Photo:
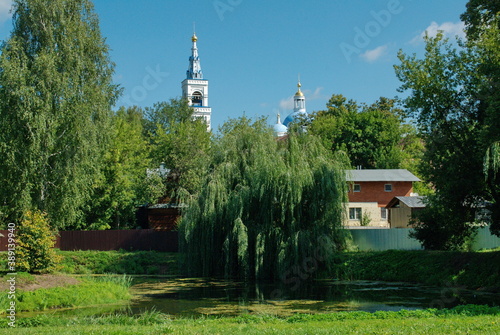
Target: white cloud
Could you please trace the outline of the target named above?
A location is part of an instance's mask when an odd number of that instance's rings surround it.
[[[323,99],[326,97],[322,95],[322,93],[323,87],[317,87],[313,93],[311,94],[310,95],[310,91],[306,90],[304,94],[306,95],[306,99],[308,100],[312,100]]]
[[[422,33],[412,39],[410,43],[415,44],[422,42],[424,37],[426,33],[431,37],[435,37],[440,30],[447,37],[453,37],[458,36],[461,38],[465,38],[465,34],[464,29],[465,27],[464,22],[459,21],[455,23],[451,22],[445,22],[439,25],[437,22],[433,21]]]
[[[372,50],[368,50],[364,53],[360,55],[361,58],[367,62],[371,63],[374,62],[387,53],[388,45],[382,45]]]
[[[282,99],[279,104],[280,110],[288,110],[293,109],[294,105],[293,95],[285,99]]]
[[[12,4],[12,0],[0,0],[0,23],[2,23],[9,19],[11,16],[10,11]]]

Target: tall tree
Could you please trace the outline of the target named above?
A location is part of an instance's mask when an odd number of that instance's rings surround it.
[[[151,167],[150,148],[144,135],[143,122],[143,110],[137,107],[131,107],[127,108],[121,107],[112,118],[112,127],[110,133],[110,145],[105,155],[102,170],[102,178],[96,185],[92,199],[88,206],[88,212],[86,217],[89,229],[95,229],[135,227],[135,207],[139,204],[149,203],[154,201],[163,194],[157,193],[148,195],[143,189],[150,185],[153,190],[163,188],[163,180],[147,175],[147,169]]]
[[[499,161],[498,150],[498,146],[500,142],[500,111],[500,5],[498,1],[490,3],[485,3],[484,6],[492,6],[493,3],[497,4],[496,13],[492,7],[491,11],[484,11],[483,15],[487,17],[481,20],[483,24],[475,25],[475,31],[479,37],[470,42],[477,50],[481,62],[478,67],[478,72],[480,72],[483,79],[480,88],[481,109],[485,114],[483,135],[482,140],[484,146],[488,148],[484,159],[487,185],[487,194],[488,208],[491,213],[491,222],[490,229],[493,234],[500,237],[500,178],[498,168]]]
[[[39,209],[47,212],[53,224],[59,228],[80,227],[82,222],[82,206],[89,198],[101,165],[103,154],[107,146],[112,107],[119,91],[112,81],[114,66],[109,57],[108,48],[100,32],[98,19],[90,0],[13,0],[13,20],[14,28],[10,37],[2,46],[0,60],[0,173],[1,201],[7,209],[11,220],[19,219],[20,213],[28,209]]]
[[[346,185],[344,173],[344,160],[334,157],[313,135],[292,133],[287,141],[277,141],[265,120],[252,121],[244,118],[227,122],[221,129],[221,134],[214,144],[211,173],[207,177],[199,193],[192,197],[179,225],[181,252],[183,256],[183,268],[188,275],[281,279],[290,281],[299,274],[309,277],[320,267],[328,266],[329,254],[345,246],[342,226],[343,204],[346,200]]]
[[[435,38],[426,37],[426,53],[424,59],[399,53],[400,65],[395,66],[397,76],[402,82],[401,91],[410,90],[410,95],[405,102],[411,117],[416,119],[426,144],[422,169],[426,180],[432,183],[435,188],[435,193],[430,199],[429,208],[422,224],[417,228],[415,236],[428,248],[437,249],[449,249],[460,248],[475,229],[472,224],[475,220],[476,211],[484,195],[484,179],[482,175],[482,158],[484,154],[484,147],[481,141],[482,125],[485,116],[479,98],[481,78],[477,70],[478,59],[474,50],[467,48],[457,50],[439,33]]]
[[[201,182],[208,171],[210,145],[211,141],[211,133],[207,131],[207,126],[202,119],[193,119],[193,110],[188,104],[187,99],[172,99],[168,102],[161,102],[146,110],[147,119],[146,124],[146,129],[149,135],[152,146],[152,162],[156,165],[163,163],[170,171],[165,195],[177,201],[179,196],[196,193],[201,185]]]
[[[470,0],[467,4],[467,10],[461,17],[466,27],[467,41],[458,43],[461,49],[457,51],[439,35],[435,39],[427,38],[426,57],[422,60],[400,54],[401,65],[396,67],[397,76],[403,81],[402,90],[411,90],[412,94],[407,103],[426,135],[427,153],[422,165],[426,173],[436,189],[436,196],[431,198],[430,207],[423,224],[417,231],[417,238],[435,248],[454,248],[461,245],[473,230],[470,225],[477,217],[475,212],[486,204],[491,213],[491,232],[500,236],[500,188],[495,165],[497,143],[500,139],[500,117],[498,112],[500,104],[500,1]]]

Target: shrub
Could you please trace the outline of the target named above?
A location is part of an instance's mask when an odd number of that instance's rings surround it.
[[[16,265],[17,271],[24,271],[32,273],[41,273],[54,271],[60,260],[60,256],[56,254],[53,248],[55,241],[56,233],[50,227],[46,214],[39,211],[27,211],[23,220],[17,229]]]

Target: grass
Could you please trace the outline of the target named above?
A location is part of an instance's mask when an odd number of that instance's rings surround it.
[[[16,309],[18,312],[29,311],[42,311],[50,309],[88,306],[115,303],[130,299],[129,288],[131,284],[131,277],[123,276],[113,276],[109,275],[95,278],[81,278],[81,283],[75,285],[47,288],[43,288],[32,291],[26,291],[18,290],[16,293]],[[6,306],[9,302],[6,291],[0,294],[0,306]],[[6,313],[4,308],[0,313]]]
[[[123,251],[58,251],[59,254],[63,256],[59,271],[71,274],[99,274],[110,273],[121,274],[160,275],[178,275],[177,259],[178,253],[168,253],[152,251],[137,251],[133,252]]]
[[[52,317],[47,315],[19,320],[16,329],[0,329],[0,333],[18,334],[180,334],[369,334],[497,334],[500,330],[500,308],[468,305],[446,310],[427,309],[427,310],[371,313],[365,312],[346,312],[326,314],[300,314],[285,318],[266,315],[246,315],[238,317],[210,317],[171,319],[166,315],[153,311],[135,317],[119,315],[79,318],[68,318]],[[2,320],[0,324],[2,328],[8,327],[7,322]]]
[[[500,267],[496,266],[500,263],[500,251],[480,252],[453,252],[431,251],[398,251],[392,250],[380,252],[356,252],[338,253],[335,257],[335,267],[330,274],[331,277],[343,280],[369,280],[416,283],[437,286],[447,286],[452,285],[466,287],[470,289],[476,289],[481,288],[493,291],[500,291]]]

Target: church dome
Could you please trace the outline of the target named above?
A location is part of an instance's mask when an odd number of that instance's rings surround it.
[[[281,123],[280,119],[280,115],[278,112],[277,118],[277,122],[273,127],[273,131],[275,136],[279,137],[283,136],[287,133],[288,129],[286,126]]]
[[[295,111],[287,116],[283,122],[283,125],[287,126],[292,122],[302,117],[304,117],[308,116],[307,112],[303,111]]]
[[[298,90],[295,95],[296,96],[298,96],[303,97],[304,95],[301,91],[301,89],[300,89],[302,85],[301,86],[300,80],[297,85],[298,89]]]
[[[278,123],[273,126],[273,131],[275,135],[279,137],[284,135],[287,133],[288,129],[286,126],[281,123]]]

